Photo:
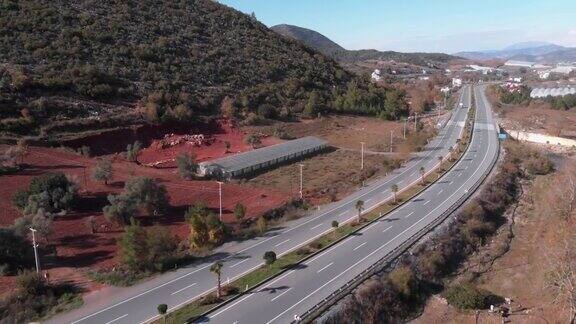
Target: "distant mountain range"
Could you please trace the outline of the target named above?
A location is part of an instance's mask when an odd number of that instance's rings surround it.
[[[458,57],[441,53],[404,53],[392,51],[380,51],[372,49],[360,50],[348,50],[316,31],[292,25],[281,24],[271,27],[272,30],[286,37],[298,40],[306,45],[319,51],[326,55],[331,57],[342,63],[355,63],[370,60],[374,60],[378,59],[385,60],[392,60],[423,66],[430,64],[446,63],[450,60]]]
[[[489,60],[493,59],[510,60],[521,60],[545,63],[569,62],[576,61],[576,48],[567,47],[545,42],[524,42],[522,43],[517,43],[500,50],[473,51],[469,52],[461,52],[453,54],[458,56],[473,60]]]

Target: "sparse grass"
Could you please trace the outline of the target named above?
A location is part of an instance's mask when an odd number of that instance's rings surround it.
[[[125,271],[92,271],[87,273],[88,277],[92,280],[96,282],[105,284],[113,286],[126,287],[131,286],[137,283],[143,279],[151,276],[153,274],[149,272],[136,273]]]
[[[331,152],[327,152],[304,160],[305,198],[311,200],[316,204],[326,203],[340,199],[362,184],[362,182],[385,175],[398,165],[394,159],[385,156],[364,154],[364,170],[360,171],[360,152],[337,150]],[[272,188],[286,192],[290,192],[294,196],[298,196],[300,176],[297,165],[286,165],[257,176],[248,182],[259,186]]]

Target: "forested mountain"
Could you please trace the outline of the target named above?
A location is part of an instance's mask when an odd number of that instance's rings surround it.
[[[470,59],[477,60],[488,60],[493,59],[512,60],[521,60],[536,61],[544,63],[553,63],[565,60],[569,60],[573,59],[575,50],[573,49],[550,43],[542,42],[524,42],[522,43],[517,43],[500,50],[493,50],[466,52],[455,53],[456,55]]]
[[[111,127],[133,122],[139,118],[154,122],[188,121],[203,115],[218,114],[223,99],[227,96],[233,99],[234,109],[240,118],[265,106],[269,114],[300,112],[310,105],[309,113],[337,108],[334,102],[350,89],[349,84],[355,77],[341,68],[335,61],[297,42],[281,37],[254,18],[210,0],[167,1],[158,0],[118,1],[72,0],[49,0],[27,1],[5,0],[0,3],[0,130],[3,136],[37,135],[46,138],[63,129],[70,131]],[[358,79],[353,84],[359,94],[377,93],[376,97],[361,96],[354,99],[355,109],[384,107],[385,89],[373,89],[366,80]],[[132,115],[120,118],[128,109]]]
[[[291,25],[282,24],[271,27],[271,29],[280,34],[284,36],[298,40],[302,42],[308,46],[317,50],[329,56],[330,56],[338,52],[345,51],[345,49],[336,43],[320,33],[313,30]]]
[[[445,63],[456,57],[447,54],[439,53],[406,53],[391,51],[380,51],[372,49],[360,50],[347,50],[342,47],[325,36],[315,31],[296,26],[283,24],[271,27],[271,29],[288,38],[295,39],[343,63],[354,63],[369,60],[390,60],[424,66],[429,64]]]

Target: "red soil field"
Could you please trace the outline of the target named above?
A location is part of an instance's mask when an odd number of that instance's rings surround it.
[[[174,161],[177,156],[183,153],[187,153],[195,156],[198,162],[219,158],[224,156],[247,151],[252,150],[251,146],[245,143],[245,137],[249,134],[223,120],[219,120],[216,128],[210,129],[205,129],[203,133],[190,131],[185,135],[202,135],[207,139],[206,143],[202,145],[194,145],[184,142],[174,146],[163,148],[157,148],[158,139],[152,142],[150,146],[143,150],[139,156],[139,161],[144,164],[148,165],[157,163],[158,166],[165,167],[175,167]],[[266,146],[276,144],[282,141],[270,136],[262,139],[262,146]],[[175,133],[169,138],[174,139],[183,136],[182,132]],[[225,142],[230,142],[230,149],[227,154]]]
[[[28,166],[18,173],[0,176],[0,226],[10,226],[16,218],[21,216],[20,212],[12,206],[12,198],[16,190],[26,187],[32,178],[47,172],[59,171],[74,179],[79,185],[80,201],[76,209],[65,216],[56,216],[53,225],[54,233],[50,238],[50,243],[56,246],[58,258],[53,261],[46,261],[42,268],[49,271],[53,279],[71,279],[70,269],[79,268],[112,268],[116,263],[116,239],[122,232],[121,228],[107,221],[102,214],[102,207],[107,204],[107,194],[121,192],[126,180],[133,176],[148,176],[165,186],[170,196],[171,211],[167,216],[155,218],[143,217],[139,220],[144,225],[158,224],[170,228],[172,232],[182,238],[188,235],[188,226],[185,222],[183,215],[187,207],[193,203],[204,202],[214,213],[218,213],[219,206],[218,183],[211,181],[185,181],[178,176],[175,169],[158,169],[145,167],[126,162],[119,155],[113,155],[114,178],[108,186],[90,179],[91,167],[96,163],[96,159],[86,158],[75,153],[58,149],[31,147],[29,153],[23,161]],[[228,223],[234,222],[233,207],[239,202],[247,207],[247,217],[255,217],[271,209],[282,205],[288,198],[285,194],[239,184],[223,184],[223,220]],[[85,223],[90,216],[95,216],[98,232],[92,235]],[[83,283],[87,289],[93,288],[78,271],[74,271],[78,278],[72,276],[74,281]],[[10,285],[1,284],[0,293]],[[8,146],[0,146],[1,154]]]

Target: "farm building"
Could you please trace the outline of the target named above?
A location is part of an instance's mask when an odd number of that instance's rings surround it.
[[[576,94],[576,87],[575,87],[565,86],[567,87],[547,88],[534,88],[531,92],[530,97],[533,98],[545,98],[549,96],[554,97]]]
[[[312,136],[309,136],[298,139],[250,151],[210,161],[199,163],[198,172],[200,176],[212,176],[220,178],[232,178],[253,173],[266,168],[300,158],[304,156],[324,150],[328,147],[328,142]]]

